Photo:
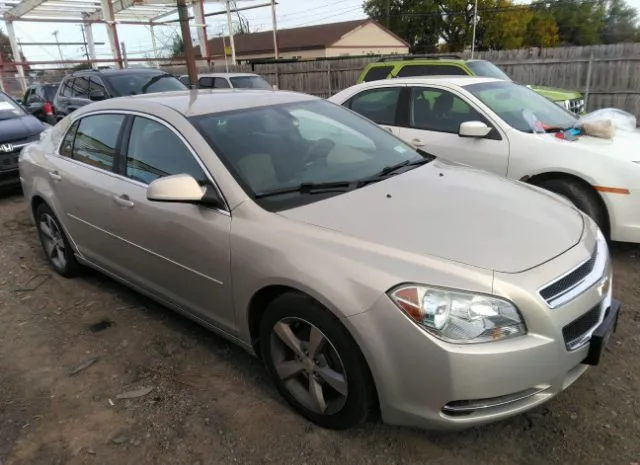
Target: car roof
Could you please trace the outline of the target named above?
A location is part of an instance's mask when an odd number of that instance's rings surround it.
[[[252,76],[258,76],[257,74],[253,73],[204,73],[206,74],[201,74],[197,77],[233,77]]]
[[[431,58],[427,57],[418,57],[406,59],[389,57],[389,59],[383,59],[369,64],[368,67],[379,66],[383,66],[403,64],[406,65],[414,64],[418,65],[426,63],[430,63],[453,64],[462,64],[474,61],[486,61],[484,60],[469,60],[461,58],[442,57],[442,58],[435,57]]]
[[[148,111],[154,108],[159,111],[168,107],[187,117],[265,106],[308,101],[323,100],[317,97],[301,93],[282,91],[238,89],[207,89],[203,90],[190,90],[136,95],[109,99],[83,107],[86,111],[109,110],[128,110],[132,111],[139,110],[142,103]]]
[[[376,85],[411,84],[418,82],[421,84],[442,84],[443,82],[462,87],[474,84],[489,82],[504,82],[506,81],[495,78],[464,75],[454,75],[450,76],[442,75],[436,76],[420,76],[386,79],[371,81],[369,81],[358,85],[364,88],[369,87],[375,87]]]
[[[139,74],[169,74],[164,71],[156,69],[150,68],[127,68],[123,69],[110,69],[88,70],[82,70],[76,71],[69,75],[64,78],[81,76],[88,75],[101,75],[105,76],[116,75]]]

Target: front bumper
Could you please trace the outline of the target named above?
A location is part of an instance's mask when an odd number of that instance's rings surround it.
[[[613,324],[608,316],[619,312],[619,303],[611,299],[611,289],[603,296],[601,286],[595,285],[561,307],[550,309],[538,295],[529,295],[528,299],[512,299],[518,303],[529,329],[526,335],[491,343],[473,344],[451,344],[441,341],[420,328],[394,305],[386,295],[382,296],[371,310],[343,320],[365,355],[376,383],[383,420],[387,423],[436,430],[458,430],[503,419],[526,411],[547,401],[571,385],[586,371],[588,358],[594,359],[592,346],[599,344],[597,362],[611,333],[603,330]],[[568,350],[562,329],[597,306],[600,310],[597,326],[589,342],[573,350]],[[505,287],[499,291],[507,297],[514,295]],[[604,276],[611,276],[608,263]],[[544,264],[540,268],[551,268],[554,264]]]
[[[601,193],[603,199],[607,207],[609,215],[611,230],[611,239],[615,241],[640,243],[640,191],[631,189],[630,194]]]

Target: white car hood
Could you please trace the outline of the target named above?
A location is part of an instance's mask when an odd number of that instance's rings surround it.
[[[606,139],[589,136],[581,136],[575,141],[567,141],[556,138],[554,134],[545,134],[540,137],[554,140],[551,143],[559,144],[564,149],[576,150],[605,155],[622,160],[629,161],[640,161],[640,131],[623,131],[617,130],[612,139]]]
[[[556,257],[575,245],[581,238],[584,226],[582,216],[573,208],[536,188],[502,178],[471,168],[437,160],[426,165],[363,188],[278,213],[284,217],[346,234],[366,241],[411,253],[438,257],[489,270],[511,273],[527,270]]]

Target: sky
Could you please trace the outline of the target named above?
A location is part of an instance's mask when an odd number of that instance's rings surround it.
[[[276,12],[279,29],[318,24],[352,20],[366,17],[362,9],[362,0],[277,0]],[[58,31],[58,41],[63,42],[83,42],[82,33],[79,25],[69,24],[14,22],[14,27],[18,40],[25,42],[54,42],[53,32]],[[118,25],[118,38],[125,43],[128,57],[143,57],[152,55],[152,41],[149,27],[141,25]],[[271,11],[269,7],[240,12],[249,22],[251,30],[272,30]],[[56,46],[23,46],[23,51],[27,59],[32,61],[43,60],[57,60],[59,55]],[[108,44],[105,26],[96,23],[93,27],[94,42],[105,42],[105,45],[96,45],[97,58],[111,58],[110,48]],[[175,23],[171,26],[156,27],[157,48],[169,48],[173,35],[179,31],[179,24]],[[207,17],[208,36],[213,37],[222,33],[227,34],[226,15]],[[85,55],[83,48],[76,46],[62,46],[62,52],[64,59],[78,59]],[[224,10],[224,3],[205,3],[205,13]],[[237,0],[238,8],[266,3],[268,0]],[[192,28],[192,38],[197,41],[196,30]],[[6,32],[5,24],[0,20],[0,27]],[[176,15],[162,19],[178,18]]]

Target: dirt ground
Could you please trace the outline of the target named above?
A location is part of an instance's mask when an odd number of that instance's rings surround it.
[[[455,434],[436,434],[372,422],[351,431],[336,432],[318,428],[291,411],[271,385],[261,364],[247,353],[185,319],[97,273],[69,281],[53,274],[45,261],[21,195],[0,196],[0,465],[154,464],[195,465],[243,463],[272,464],[577,464],[636,465],[640,460],[640,246],[615,245],[612,252],[615,264],[614,295],[624,303],[621,321],[602,365],[590,370],[569,389],[541,408],[507,421]],[[93,361],[92,365],[76,374],[69,374]],[[140,397],[122,399],[122,394],[132,393]]]

